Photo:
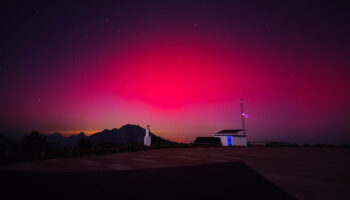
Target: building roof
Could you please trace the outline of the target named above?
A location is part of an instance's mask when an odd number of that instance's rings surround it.
[[[218,136],[219,135],[225,136],[228,135],[237,135],[240,131],[241,133],[242,129],[224,129],[226,130],[222,130],[214,134],[214,135]]]
[[[226,130],[222,130],[217,133],[234,133],[234,134],[239,132],[243,130],[241,129],[224,129]]]

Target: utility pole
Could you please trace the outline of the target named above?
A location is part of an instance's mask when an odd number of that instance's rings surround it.
[[[243,99],[240,99],[241,116],[242,125],[242,129],[244,136],[246,133],[245,123],[246,113],[244,113]]]

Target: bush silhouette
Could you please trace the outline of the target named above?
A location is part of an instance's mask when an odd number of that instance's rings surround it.
[[[34,131],[29,134],[25,136],[23,143],[23,150],[27,152],[40,152],[46,150],[47,146],[46,140],[46,136],[44,135],[39,134],[39,132],[38,131]]]
[[[90,149],[91,147],[92,146],[90,141],[88,140],[90,139],[85,138],[81,138],[78,142],[78,148],[81,149]]]

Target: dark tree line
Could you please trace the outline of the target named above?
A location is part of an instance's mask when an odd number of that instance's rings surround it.
[[[41,134],[40,135],[38,131],[34,131],[24,137],[23,144],[23,150],[26,152],[39,152],[43,151],[47,149],[46,136]]]
[[[40,152],[45,151],[50,149],[48,144],[46,141],[46,136],[42,134],[41,135],[38,131],[34,131],[24,137],[24,139],[22,143],[22,151],[27,152]],[[79,140],[76,145],[79,149],[89,149],[92,147],[91,143],[88,138],[83,138]]]

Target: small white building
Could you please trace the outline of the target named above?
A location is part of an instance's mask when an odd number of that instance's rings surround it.
[[[212,136],[216,137],[219,137],[221,140],[221,145],[224,146],[247,146],[247,135],[245,134],[241,134],[239,133],[243,130],[241,129],[228,129],[217,132]]]
[[[150,131],[150,127],[148,124],[145,132],[144,141],[144,145],[147,146],[151,146],[151,140]]]

